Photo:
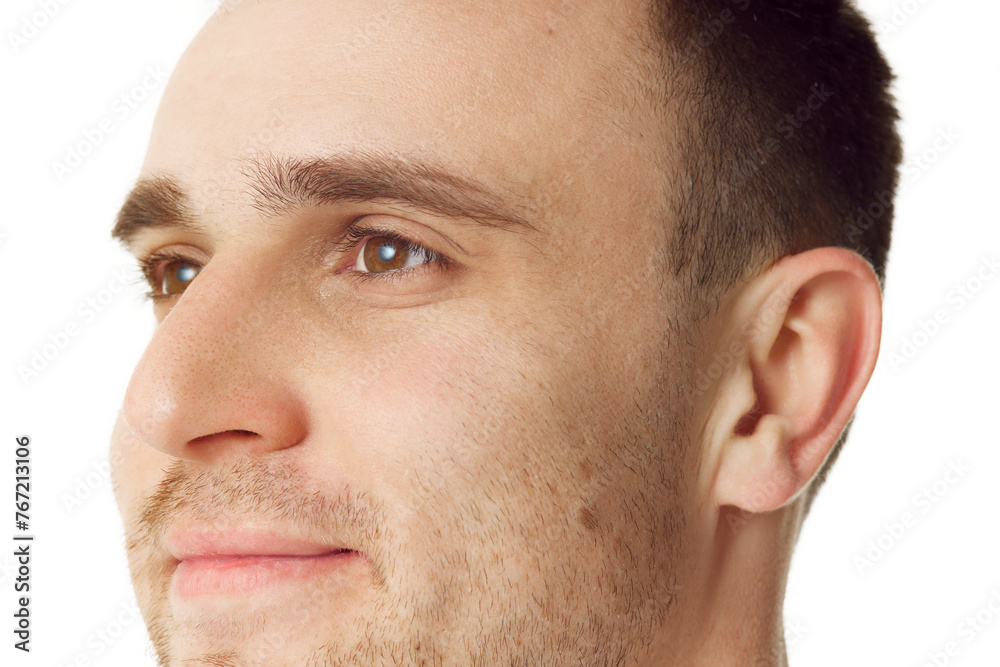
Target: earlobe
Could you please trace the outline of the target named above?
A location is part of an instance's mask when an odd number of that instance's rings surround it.
[[[881,289],[872,267],[854,252],[838,248],[820,248],[784,258],[751,282],[735,298],[722,344],[731,345],[734,336],[745,351],[734,371],[722,377],[710,411],[711,429],[716,468],[713,480],[715,504],[735,506],[750,512],[767,512],[793,501],[820,469],[849,420],[872,373],[878,353],[881,325]]]

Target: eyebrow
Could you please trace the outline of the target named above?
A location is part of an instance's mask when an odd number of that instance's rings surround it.
[[[539,231],[516,208],[485,183],[452,172],[436,164],[376,152],[351,152],[330,157],[312,158],[280,157],[268,153],[243,159],[239,170],[249,183],[247,190],[254,208],[267,215],[281,217],[298,209],[342,203],[387,200],[409,204],[418,210],[441,217],[468,219],[488,227]],[[156,228],[180,228],[203,234],[204,230],[191,210],[189,193],[179,181],[167,174],[140,178],[117,215],[111,236],[127,246],[142,230]]]

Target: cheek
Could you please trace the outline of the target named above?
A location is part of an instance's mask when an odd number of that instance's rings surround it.
[[[352,449],[363,452],[361,459],[377,463],[366,471],[385,489],[401,495],[400,504],[446,521],[443,512],[459,512],[473,504],[486,522],[488,515],[516,509],[523,515],[538,515],[559,496],[571,505],[590,475],[584,462],[601,438],[594,434],[608,422],[603,414],[615,406],[603,403],[599,414],[582,412],[595,391],[587,369],[594,368],[593,360],[581,355],[555,354],[553,331],[541,325],[484,319],[425,330],[395,339],[353,372],[356,404],[349,419],[354,422]]]
[[[493,383],[506,362],[495,355],[485,355],[483,340],[476,341],[471,335],[440,331],[414,335],[390,344],[374,356],[375,361],[360,373],[358,383],[359,407],[363,405],[365,444],[374,458],[384,461],[383,480],[389,488],[406,488],[425,483],[437,488],[433,481],[455,484],[464,477],[470,482],[489,457],[486,450],[474,454],[469,447],[474,440],[486,445],[479,431],[497,407],[497,388]]]

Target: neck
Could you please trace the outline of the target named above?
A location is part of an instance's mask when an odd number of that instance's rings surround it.
[[[728,508],[720,515],[713,535],[707,535],[698,543],[708,545],[678,596],[678,604],[673,613],[675,632],[661,645],[656,644],[639,664],[648,666],[723,667],[787,667],[782,610],[792,548],[798,531],[800,509],[797,504],[762,515],[745,515]]]

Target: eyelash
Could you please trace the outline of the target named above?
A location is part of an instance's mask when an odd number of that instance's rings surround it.
[[[336,251],[346,254],[351,252],[365,240],[371,237],[379,237],[391,240],[405,247],[408,253],[421,253],[428,261],[417,266],[398,269],[383,273],[363,272],[352,270],[345,271],[351,279],[360,282],[368,282],[397,283],[413,272],[429,266],[441,270],[451,268],[452,262],[442,255],[404,237],[393,230],[381,228],[352,226],[345,233],[343,238],[333,246]],[[145,297],[155,302],[172,299],[180,295],[158,293],[158,286],[162,281],[158,274],[161,267],[172,262],[189,263],[200,267],[199,263],[175,251],[164,250],[154,252],[139,260],[140,271],[150,289],[146,291]]]

